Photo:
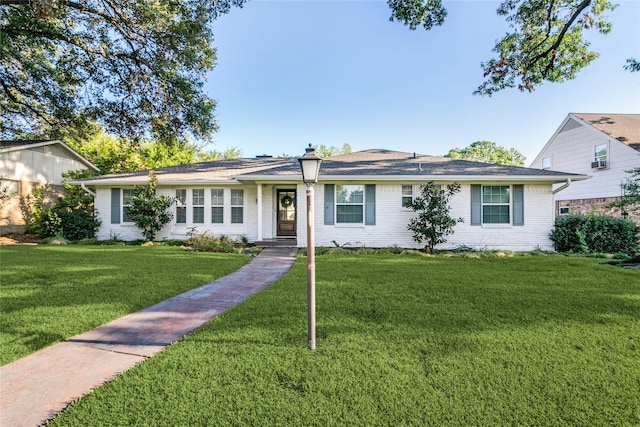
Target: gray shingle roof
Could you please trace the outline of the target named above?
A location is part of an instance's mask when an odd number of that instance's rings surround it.
[[[41,144],[47,142],[56,143],[60,141],[56,140],[48,140],[45,139],[41,140],[0,140],[0,150],[4,150],[12,148],[23,147],[28,147],[28,146]]]
[[[367,150],[358,152],[330,157],[323,161],[320,171],[320,181],[324,177],[328,179],[375,179],[412,178],[424,180],[440,177],[473,177],[497,179],[501,177],[518,178],[558,182],[568,178],[585,179],[583,175],[571,174],[555,171],[492,164],[386,150]],[[257,158],[255,159],[228,159],[155,169],[159,183],[171,184],[217,182],[237,182],[257,180],[301,180],[299,164],[297,158]],[[105,185],[114,184],[122,185],[146,183],[149,171],[139,171],[131,173],[109,175],[83,180],[89,184]]]
[[[640,151],[640,114],[597,114],[575,113],[573,115],[601,131],[634,149]]]

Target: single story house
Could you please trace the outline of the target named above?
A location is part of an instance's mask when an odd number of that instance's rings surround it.
[[[45,190],[47,196],[53,199],[61,194],[63,187],[63,174],[73,170],[87,169],[97,171],[97,167],[60,140],[2,140],[0,144],[0,185],[9,197],[0,207],[0,234],[24,231],[24,220],[21,212],[20,199],[28,196],[36,188]]]
[[[530,166],[535,168],[559,170],[592,176],[588,181],[578,182],[555,196],[556,215],[566,215],[572,213],[587,213],[593,210],[613,216],[623,215],[619,209],[612,209],[607,206],[621,199],[622,184],[630,177],[629,170],[640,167],[640,114],[609,114],[569,113],[533,161]],[[640,225],[640,214],[631,210],[623,214]]]
[[[554,224],[553,185],[584,180],[588,176],[554,171],[483,163],[385,150],[374,149],[325,158],[320,168],[319,181],[315,186],[314,222],[316,246],[346,246],[423,248],[423,244],[415,243],[407,226],[414,213],[405,207],[407,201],[418,195],[420,185],[432,180],[437,184],[461,183],[461,191],[451,198],[451,215],[465,220],[455,226],[455,232],[441,248],[465,247],[527,251],[535,248],[552,249],[549,234]],[[297,158],[259,157],[250,159],[228,159],[156,169],[159,193],[176,198],[173,220],[158,233],[157,239],[185,239],[190,231],[205,232],[237,238],[243,236],[251,242],[261,243],[282,240],[298,247],[306,247],[306,190]],[[142,235],[127,215],[126,209],[136,186],[148,183],[148,170],[132,173],[109,175],[76,182],[95,188],[97,214],[102,223],[98,233],[98,239],[118,238],[125,240],[140,239]]]

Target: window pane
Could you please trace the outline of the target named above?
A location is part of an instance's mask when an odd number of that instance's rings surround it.
[[[607,144],[599,144],[601,145],[596,145],[594,148],[594,158],[596,161],[601,160],[606,160],[607,158]]]
[[[485,204],[500,204],[504,203],[507,204],[510,202],[509,191],[509,186],[483,186],[483,195],[482,202]]]
[[[236,223],[234,224],[243,223],[243,208],[241,207],[232,207],[231,210],[231,223]]]
[[[182,206],[184,207],[177,206],[176,209],[176,223],[179,224],[185,224],[186,222],[186,207]]]
[[[122,203],[123,215],[123,222],[132,222],[132,220],[128,212],[128,208],[131,204],[131,202],[132,198],[135,193],[135,189],[123,189],[123,199]]]
[[[232,189],[231,192],[231,205],[234,206],[243,206],[243,190],[237,190]]]
[[[223,207],[214,207],[216,206],[212,207],[212,223],[217,223],[222,224],[223,222]]]
[[[195,206],[204,206],[204,189],[196,189],[192,190],[192,198],[193,196],[192,204]]]
[[[346,185],[342,186],[338,185],[336,187],[336,203],[363,204],[364,194],[363,187],[359,185]]]
[[[413,186],[411,185],[402,185],[402,195],[405,196],[413,196]]]
[[[211,205],[214,206],[223,206],[224,202],[224,190],[222,189],[212,189],[211,192]]]
[[[551,158],[547,157],[542,159],[542,169],[543,169],[547,170],[551,168]]]
[[[488,224],[509,224],[510,220],[509,205],[490,205],[488,206],[483,206],[483,223]]]
[[[194,206],[193,209],[193,223],[204,223],[204,207],[200,207]]]
[[[363,223],[363,205],[336,205],[336,223]]]

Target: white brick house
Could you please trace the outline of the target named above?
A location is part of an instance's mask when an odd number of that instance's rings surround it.
[[[640,114],[584,114],[570,113],[563,121],[559,127],[530,165],[534,168],[560,170],[590,176],[588,180],[577,182],[556,194],[556,214],[583,213],[593,210],[611,215],[619,216],[622,212],[606,208],[610,203],[621,198],[621,185],[630,175],[624,172],[640,166]],[[630,218],[638,222],[640,217],[631,213]]]
[[[368,150],[324,159],[320,171],[319,182],[315,186],[315,209],[316,245],[330,247],[334,244],[373,247],[424,247],[413,241],[407,226],[414,213],[402,206],[408,199],[418,194],[418,187],[430,180],[440,185],[458,181],[463,189],[451,199],[452,216],[464,218],[443,248],[465,245],[470,247],[527,251],[537,247],[552,249],[548,236],[554,221],[552,185],[569,181],[580,181],[587,176],[553,171],[482,163],[384,150]],[[294,158],[260,158],[252,159],[230,159],[157,169],[158,192],[179,199],[173,207],[174,219],[157,235],[157,239],[185,239],[189,230],[208,231],[216,235],[245,236],[251,243],[287,239],[292,246],[306,247],[305,186],[302,182],[298,161]],[[142,238],[139,230],[127,218],[126,207],[135,185],[147,184],[148,176],[146,171],[134,173],[111,175],[85,180],[85,184],[96,188],[96,206],[101,223],[98,239],[118,238],[128,240]]]

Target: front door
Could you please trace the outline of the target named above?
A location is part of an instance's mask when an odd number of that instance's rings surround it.
[[[296,236],[296,190],[277,190],[278,209],[277,216],[277,236]]]

